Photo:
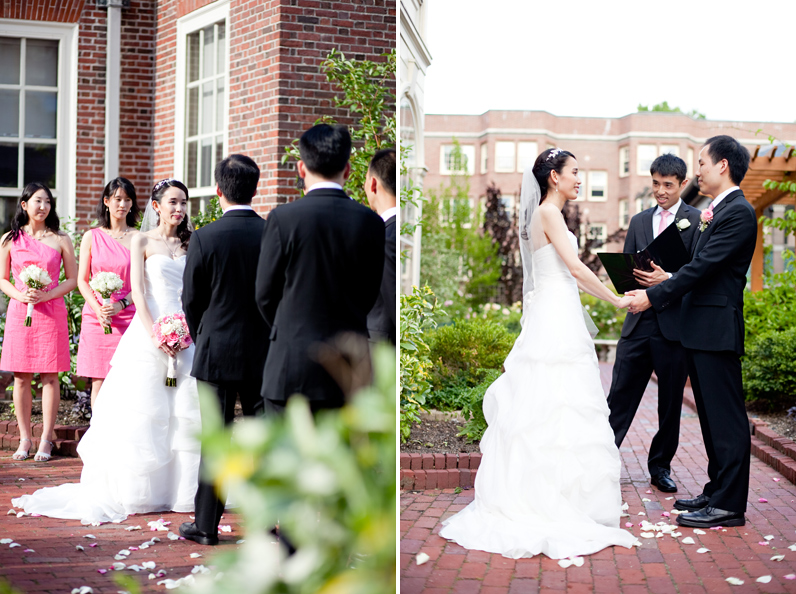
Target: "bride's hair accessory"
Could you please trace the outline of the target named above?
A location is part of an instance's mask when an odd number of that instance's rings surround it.
[[[152,194],[154,194],[160,190],[162,188],[171,182],[178,182],[179,184],[178,180],[168,178],[160,181],[155,184],[152,191]]]
[[[564,151],[562,149],[558,148],[554,148],[550,150],[550,152],[545,159],[545,161],[549,161],[550,159],[554,158]]]

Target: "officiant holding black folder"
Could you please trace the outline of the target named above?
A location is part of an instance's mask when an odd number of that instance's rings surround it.
[[[610,413],[609,421],[614,432],[616,445],[620,446],[631,424],[654,370],[658,379],[658,407],[659,427],[649,448],[648,467],[653,485],[663,492],[677,492],[677,487],[671,476],[671,462],[678,448],[680,418],[687,368],[685,352],[680,342],[679,303],[657,313],[651,308],[639,314],[627,314],[618,344],[608,402]],[[684,203],[679,197],[686,184],[687,166],[683,160],[673,154],[663,154],[651,164],[652,188],[657,205],[635,215],[630,222],[622,254],[600,254],[601,259],[618,292],[650,287],[662,282],[689,261],[699,222],[700,211]]]

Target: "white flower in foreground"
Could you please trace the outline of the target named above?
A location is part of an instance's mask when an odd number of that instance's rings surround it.
[[[683,544],[695,544],[695,543],[694,539],[690,537],[687,537],[679,541]]]
[[[696,527],[693,531],[694,534],[701,535],[705,535],[706,533],[706,532],[700,529],[696,529]]]
[[[203,556],[199,553],[191,553],[190,556],[190,558],[198,558]]]
[[[727,577],[725,581],[732,585],[743,585],[744,581],[734,577]]]
[[[756,579],[756,582],[766,584],[772,581],[772,576],[770,575],[765,575],[760,577]]]
[[[697,550],[696,552],[701,554],[706,553],[710,551],[710,549],[703,547],[698,549]]]
[[[778,561],[776,562],[782,561],[785,559],[785,555],[775,555],[770,558],[771,561]]]
[[[691,225],[690,221],[687,219],[681,219],[677,222],[677,226],[679,230],[684,230],[690,227]]]

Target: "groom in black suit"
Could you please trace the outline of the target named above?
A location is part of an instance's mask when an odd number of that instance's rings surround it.
[[[678,524],[691,527],[744,526],[748,492],[751,448],[749,425],[744,404],[740,358],[744,350],[743,292],[747,282],[746,275],[755,249],[757,224],[754,208],[748,203],[739,187],[749,166],[750,154],[736,139],[723,135],[708,139],[700,152],[698,176],[700,192],[713,197],[710,207],[702,213],[698,236],[693,247],[692,260],[669,279],[645,291],[635,291],[629,310],[637,313],[653,306],[656,312],[662,312],[682,297],[680,322],[682,343],[686,348],[689,371],[708,460],[708,482],[696,498],[676,501],[675,508],[690,511],[677,517]]]
[[[688,375],[685,351],[680,341],[680,300],[658,313],[652,310],[626,316],[618,344],[608,402],[610,413],[609,421],[614,432],[616,444],[618,448],[627,434],[654,369],[658,379],[658,429],[649,447],[648,466],[652,484],[664,492],[677,492],[677,486],[670,476],[671,464],[679,443],[679,429],[684,386]],[[683,160],[673,154],[663,154],[651,164],[652,188],[657,205],[634,216],[630,221],[623,252],[634,253],[643,249],[668,226],[673,224],[678,228],[685,247],[690,252],[697,233],[700,211],[684,203],[679,197],[686,183],[687,167]],[[654,264],[654,272],[635,271],[641,286],[652,287],[669,278],[670,274]]]
[[[262,414],[264,405],[260,392],[263,368],[268,348],[267,328],[258,311],[254,296],[260,241],[265,222],[251,207],[261,171],[253,160],[243,155],[231,155],[216,165],[215,176],[219,201],[224,214],[220,219],[197,230],[191,237],[184,274],[182,300],[188,326],[196,347],[191,375],[209,385],[217,393],[221,414],[226,424],[233,422],[236,399],[239,395],[243,414],[249,416]],[[213,484],[204,481],[200,478],[195,503],[195,523],[184,523],[180,528],[180,535],[201,544],[218,544],[218,526],[225,503],[217,497]]]
[[[320,361],[320,349],[341,334],[360,335],[365,343],[368,337],[367,316],[379,294],[384,258],[385,224],[376,213],[350,199],[341,188],[350,174],[351,137],[346,127],[321,124],[308,129],[299,140],[300,159],[297,167],[299,175],[304,181],[306,193],[301,199],[278,207],[269,213],[262,236],[261,249],[256,281],[256,302],[270,329],[270,345],[263,375],[262,394],[265,399],[266,414],[281,414],[291,394],[301,394],[307,398],[313,411],[344,406],[345,392]]]

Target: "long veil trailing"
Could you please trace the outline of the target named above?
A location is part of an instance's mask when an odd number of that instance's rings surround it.
[[[520,208],[520,250],[523,269],[523,301],[534,290],[533,267],[533,243],[531,239],[531,222],[533,214],[540,203],[541,195],[540,187],[532,171],[532,167],[527,167],[524,172],[521,189]]]
[[[153,201],[149,199],[142,220],[140,228],[140,232],[145,232],[153,229],[157,227],[159,222],[159,217],[153,206]]]

